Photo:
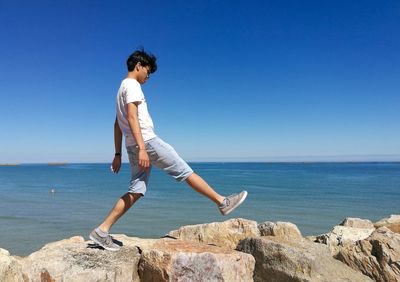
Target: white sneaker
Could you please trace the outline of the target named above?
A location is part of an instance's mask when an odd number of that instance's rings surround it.
[[[225,198],[222,204],[218,207],[222,215],[227,215],[239,206],[246,198],[248,193],[246,192],[248,191],[243,191],[238,194],[233,194]]]
[[[90,234],[89,237],[92,241],[105,249],[111,251],[117,251],[121,249],[121,247],[113,242],[113,239],[111,235],[109,235],[106,237],[102,237],[95,231],[97,230],[93,230]]]

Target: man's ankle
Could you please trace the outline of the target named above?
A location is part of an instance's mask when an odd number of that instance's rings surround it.
[[[223,198],[225,199],[220,203],[219,207],[222,207],[227,205],[227,198]]]
[[[104,231],[99,227],[98,226],[95,230],[98,235],[102,237],[107,237],[108,235],[108,231]]]
[[[223,204],[224,204],[224,202],[226,198],[227,197],[223,197],[223,196],[219,198],[218,201],[217,205],[220,206]]]

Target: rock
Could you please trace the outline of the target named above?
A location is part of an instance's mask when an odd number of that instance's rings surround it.
[[[288,239],[289,240],[294,240],[301,239],[303,238],[298,228],[295,224],[288,222],[275,222],[277,223],[267,221],[258,225],[258,227],[261,236],[276,236]]]
[[[124,243],[122,244],[127,247],[138,248],[140,253],[143,250],[150,249],[158,239],[145,239],[137,237],[130,237],[126,235],[122,234],[114,234],[113,237],[118,240]]]
[[[368,219],[352,218],[346,218],[340,225],[342,226],[358,228],[373,229],[375,228],[373,223],[369,220]]]
[[[345,263],[354,269],[358,270],[379,282],[390,281],[400,281],[400,235],[391,231],[385,227],[381,227],[371,234],[367,239],[357,242],[356,244],[341,248],[336,258]]]
[[[232,219],[222,222],[184,226],[167,234],[168,236],[184,240],[209,244],[213,244],[218,246],[232,248],[230,249],[235,249],[239,241],[247,237],[256,236],[260,235],[257,225],[257,222],[239,218]]]
[[[192,242],[172,239],[160,239],[153,245],[151,249],[143,251],[139,264],[139,275],[142,282],[151,281],[157,282],[164,281],[253,281],[253,274],[255,261],[251,255],[235,251],[228,248],[224,248]]]
[[[84,241],[83,237],[72,237],[72,238],[45,245],[42,249],[29,255],[28,257],[22,258],[19,261],[22,266],[23,277],[29,281],[83,281],[87,282],[92,281],[140,281],[139,278],[137,268],[140,256],[136,247],[123,246],[121,250],[117,252],[106,251]]]
[[[0,281],[5,282],[14,282],[23,281],[21,267],[17,260],[11,256],[10,255],[8,251],[0,248]]]
[[[238,250],[248,253],[253,255],[256,261],[254,276],[254,281],[273,281],[277,282],[304,281],[311,281],[315,282],[320,281],[373,281],[368,277],[363,275],[337,260],[332,257],[327,247],[321,244],[311,242],[308,240],[288,240],[278,237],[260,237],[256,238],[247,238],[239,243]]]
[[[359,228],[343,226],[335,226],[331,232],[317,236],[316,242],[328,245],[332,255],[336,255],[341,247],[348,245],[352,245],[356,242],[364,239],[371,235],[375,228]]]
[[[330,233],[314,237],[303,238],[296,225],[288,222],[265,222],[257,225],[257,222],[240,218],[219,222],[182,227],[167,234],[180,239],[146,239],[131,237],[124,235],[113,235],[118,240],[125,245],[118,253],[102,250],[78,236],[45,245],[42,249],[24,258],[10,256],[8,251],[0,249],[0,281],[10,282],[61,281],[237,281],[274,281],[371,281],[365,274],[378,281],[400,281],[400,234],[392,232],[388,228],[398,231],[400,216],[394,215],[378,222],[374,226],[388,226],[375,229],[369,220],[346,218],[340,226],[335,226]],[[313,239],[328,245],[313,243]],[[328,251],[333,249],[334,256]]]
[[[312,242],[317,242],[317,236],[311,235],[309,236],[304,237],[304,239],[308,240]]]
[[[386,218],[382,219],[374,224],[375,227],[377,228],[385,226],[393,232],[398,233],[400,233],[400,215],[392,215],[388,218]]]

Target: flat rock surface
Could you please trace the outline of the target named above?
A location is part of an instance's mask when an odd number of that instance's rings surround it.
[[[235,249],[239,241],[247,237],[256,236],[260,235],[256,221],[238,218],[232,219],[222,222],[216,222],[203,224],[184,226],[176,230],[169,232],[168,235],[169,236],[183,240],[208,244],[213,244],[217,246],[226,247],[233,249]]]
[[[0,248],[0,281],[5,282],[22,281],[23,279],[22,274],[21,267],[17,260],[11,256],[10,257],[10,253],[6,250]]]
[[[350,281],[355,282],[360,281],[372,281],[369,277],[365,276],[333,258],[325,245],[314,243],[304,239],[288,241],[279,237],[270,237],[249,238],[242,240],[237,249],[253,255],[256,261],[254,281],[273,281],[277,282],[304,281],[333,281]]]
[[[400,281],[400,234],[395,233],[385,227],[381,227],[374,232],[369,237],[364,240],[358,241],[355,245],[351,245],[341,248],[336,258],[357,270],[358,270],[372,278],[376,281],[382,282],[387,281]]]
[[[230,281],[253,281],[253,274],[255,261],[251,255],[243,253],[226,248],[186,241],[170,239],[161,239],[153,245],[152,249],[143,251],[139,265],[139,274],[142,281],[152,281],[156,282],[163,281]]]
[[[375,228],[358,228],[346,226],[342,226],[338,225],[340,226],[335,226],[331,232],[317,236],[316,242],[322,243],[328,246],[332,254],[332,255],[336,255],[342,247],[349,245],[354,245],[357,241],[362,240],[370,236],[375,230]]]
[[[400,234],[400,215],[391,215],[390,217],[382,219],[374,224],[375,227],[377,228],[382,227],[386,227],[392,231]]]
[[[258,225],[259,230],[261,236],[275,236],[285,238],[289,240],[292,239],[302,239],[302,236],[300,231],[296,225],[292,223],[288,222],[272,222],[268,221]]]
[[[72,238],[45,245],[41,250],[33,253],[27,257],[19,259],[19,262],[22,267],[22,273],[24,278],[30,281],[83,281],[87,282],[92,281],[139,281],[137,270],[137,266],[139,259],[138,248],[125,246],[120,251],[116,252],[107,251],[93,244],[89,241],[85,242],[82,236],[72,237]]]
[[[373,229],[375,228],[373,223],[369,220],[368,219],[354,218],[347,218],[343,220],[343,221],[340,225],[348,227],[359,228]]]

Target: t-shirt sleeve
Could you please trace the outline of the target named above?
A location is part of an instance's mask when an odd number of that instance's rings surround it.
[[[141,103],[143,99],[143,95],[141,90],[139,84],[136,84],[130,83],[126,86],[125,93],[125,100],[126,104],[131,103],[137,102]]]

